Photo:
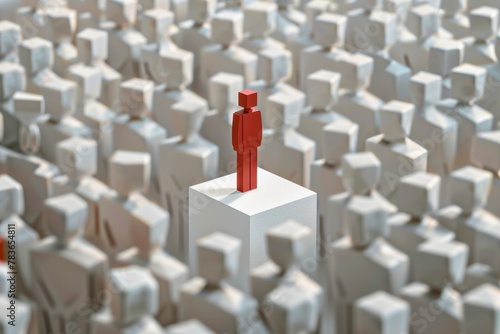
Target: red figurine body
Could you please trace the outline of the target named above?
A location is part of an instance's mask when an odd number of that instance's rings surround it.
[[[232,140],[233,148],[237,153],[237,190],[244,192],[257,188],[257,173],[258,159],[257,148],[261,145],[262,137],[262,119],[260,110],[254,109],[257,104],[257,93],[251,90],[242,90],[238,96],[238,105],[244,109],[238,111],[233,114],[232,135]]]

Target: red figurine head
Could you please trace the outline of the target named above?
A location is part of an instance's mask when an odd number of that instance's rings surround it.
[[[257,92],[250,90],[243,90],[238,93],[238,102],[239,106],[245,109],[245,111],[249,110],[257,105]]]

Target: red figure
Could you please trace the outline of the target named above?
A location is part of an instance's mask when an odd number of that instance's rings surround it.
[[[238,96],[238,105],[244,109],[238,111],[233,114],[232,135],[232,140],[233,148],[237,153],[237,189],[241,192],[245,192],[257,188],[257,169],[258,163],[257,148],[261,145],[262,137],[262,120],[260,110],[254,109],[257,104],[257,92],[250,90],[242,90]]]

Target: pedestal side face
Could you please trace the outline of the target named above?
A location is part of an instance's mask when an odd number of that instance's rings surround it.
[[[249,280],[249,272],[251,268],[261,264],[268,259],[266,250],[265,237],[265,231],[289,219],[293,219],[311,228],[313,236],[316,236],[317,199],[315,193],[259,168],[258,173],[258,189],[243,193],[236,190],[236,174],[231,174],[191,187],[189,191],[189,264],[192,271],[196,275],[197,260],[196,241],[200,238],[215,232],[222,232],[240,239],[242,243],[240,258],[240,269],[237,276],[228,282],[248,293],[250,289]],[[311,247],[311,258],[314,254],[315,237]]]

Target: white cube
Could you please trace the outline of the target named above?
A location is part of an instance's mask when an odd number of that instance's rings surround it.
[[[430,47],[429,54],[429,71],[440,76],[448,76],[454,68],[462,64],[464,57],[464,49],[465,47],[463,42],[458,40],[453,40],[439,39]]]
[[[154,83],[148,80],[133,78],[121,83],[120,88],[120,95],[119,112],[127,114],[133,117],[139,117],[151,110],[153,95]]]
[[[291,76],[292,66],[291,54],[289,50],[278,48],[268,48],[258,53],[258,65],[257,72],[258,78],[264,80],[269,86],[286,80]]]
[[[407,333],[410,322],[410,306],[407,302],[388,293],[383,291],[379,291],[358,299],[355,303],[353,314],[353,324],[355,333],[372,334],[398,334]]]
[[[259,1],[257,1],[244,6],[244,32],[256,37],[265,36],[273,32],[276,26],[277,16],[277,6],[275,3]]]
[[[72,137],[57,143],[56,156],[57,163],[61,170],[74,180],[78,180],[86,176],[94,175],[97,170],[97,163],[98,157],[97,144],[95,140],[78,137]]]
[[[397,26],[396,15],[388,12],[382,11],[375,11],[370,15],[369,22],[371,31],[377,31],[377,33],[372,36],[370,34],[370,40],[372,44],[376,47],[376,50],[384,50],[388,46],[392,45],[396,42],[397,36]]]
[[[483,168],[495,172],[500,172],[500,131],[494,131],[492,132],[486,132],[478,133],[473,140],[472,156],[472,160]]]
[[[391,101],[383,106],[380,111],[380,129],[384,135],[384,139],[390,141],[402,140],[408,136],[410,132],[413,118],[414,108],[412,104],[400,101]]]
[[[463,281],[469,253],[469,249],[466,244],[459,242],[429,241],[418,246],[415,261],[415,279],[420,282],[427,284],[433,289],[440,290],[449,284],[456,286]]]
[[[35,122],[45,111],[45,105],[43,96],[39,95],[22,92],[16,92],[13,98],[15,114],[16,118],[20,120],[23,124],[23,125],[27,126]]]
[[[12,215],[22,215],[24,212],[24,198],[23,189],[21,185],[15,180],[6,174],[2,174],[4,175],[0,175],[0,221],[5,219]]]
[[[307,27],[309,31],[313,31],[316,17],[328,11],[330,4],[328,1],[324,1],[320,0],[321,1],[310,1],[306,4],[304,12],[305,12],[307,19]]]
[[[139,0],[139,4],[142,8],[143,11],[151,10],[154,9],[169,10],[170,6],[170,1],[168,0]]]
[[[482,6],[471,11],[469,15],[472,36],[481,41],[485,41],[492,37],[497,33],[498,27],[498,17],[499,13],[497,8],[490,7],[486,6]]]
[[[344,155],[342,159],[342,170],[344,187],[350,192],[354,194],[365,194],[376,187],[380,181],[381,175],[381,162],[372,152],[361,152],[359,153],[353,153]]]
[[[369,86],[373,70],[374,65],[374,61],[371,57],[358,53],[354,54],[339,60],[339,65],[340,73],[342,77],[342,87],[348,90],[353,91],[360,91],[367,88]]]
[[[108,0],[106,7],[106,17],[110,20],[114,22],[119,26],[125,26],[123,27],[131,26],[135,23],[137,15],[137,0]]]
[[[215,11],[216,4],[216,0],[189,0],[188,2],[189,6],[188,17],[196,23],[199,24],[203,24],[207,20],[212,17]]]
[[[151,9],[144,12],[140,22],[141,26],[141,31],[148,41],[150,43],[158,43],[165,40],[168,36],[170,27],[174,21],[174,14],[167,10],[157,8],[155,9]]]
[[[74,112],[76,106],[77,86],[75,82],[63,79],[56,79],[58,80],[53,80],[46,83],[40,87],[40,93],[44,98],[46,105],[46,109],[49,114],[51,119],[57,122],[68,116]]]
[[[308,325],[311,321],[311,314],[312,316],[310,297],[303,293],[293,285],[283,285],[278,287],[266,296],[262,304],[272,307],[272,312],[268,311],[264,313],[264,317],[273,333],[308,333]]]
[[[498,274],[500,275],[500,258],[498,255],[500,251],[500,230],[497,225],[493,224],[481,224],[476,227],[476,241],[475,239],[476,251],[475,255],[476,257],[476,261],[489,267],[491,273]],[[492,274],[492,278],[496,277]]]
[[[264,170],[258,168],[258,187],[251,191],[243,193],[236,191],[236,174],[232,174],[190,187],[189,194],[189,261],[192,272],[196,274],[198,259],[198,253],[196,247],[196,240],[215,232],[221,232],[241,240],[242,246],[239,261],[239,271],[232,279],[228,280],[231,284],[247,292],[250,288],[249,279],[250,269],[255,267],[267,261],[265,232],[271,228],[291,219],[303,224],[311,230],[313,241],[308,253],[308,260],[315,261],[313,257],[316,233],[317,197],[315,193]]]
[[[218,286],[224,280],[233,277],[238,271],[241,246],[241,241],[238,239],[222,233],[214,233],[200,239],[196,242],[197,246],[198,258],[197,272],[199,276],[206,279],[208,284],[212,286]]]
[[[451,77],[451,97],[459,101],[463,101],[468,102],[472,100],[481,98],[484,94],[487,74],[485,68],[469,64],[462,64],[452,70]]]
[[[100,94],[101,94],[102,78],[101,72],[98,68],[85,65],[82,63],[81,63],[70,66],[68,69],[67,78],[77,83],[77,101],[84,101],[88,98],[95,99],[99,98]]]
[[[180,136],[185,139],[191,138],[199,132],[203,122],[206,112],[205,108],[200,108],[195,105],[188,105],[190,104],[180,107],[173,108],[170,112],[171,120],[172,124],[175,124],[176,134]]]
[[[77,12],[71,9],[62,7],[58,7],[56,8],[50,8],[46,13],[46,35],[48,39],[54,43],[69,42],[71,41],[76,30],[77,18]]]
[[[266,113],[264,115],[267,119],[267,124],[269,124],[272,129],[278,132],[282,129],[298,127],[300,120],[300,115],[304,106],[304,96],[297,94],[289,95],[284,92],[279,92],[268,97],[265,104],[265,109]]]
[[[51,42],[47,40],[36,37],[23,41],[19,47],[19,52],[20,62],[24,67],[26,71],[26,75],[29,77],[33,76],[44,69],[51,68],[53,65],[54,60],[53,47]]]
[[[148,190],[151,171],[151,157],[148,153],[128,151],[119,151],[114,152],[109,161],[109,185],[118,192],[123,198],[134,192],[141,192],[145,193]]]
[[[346,220],[353,244],[358,247],[366,247],[375,240],[380,237],[387,237],[389,233],[389,227],[387,221],[387,213],[385,209],[378,200],[364,196],[354,196],[349,202],[346,212]]]
[[[266,231],[267,251],[270,259],[284,270],[298,264],[303,258],[307,256],[309,251],[313,244],[312,243],[314,239],[309,228],[293,220],[288,221],[283,223]]]
[[[405,21],[408,13],[412,6],[412,0],[387,0],[383,2],[383,10],[391,13],[395,13],[396,14],[398,19],[398,23],[403,22]]]
[[[212,38],[213,42],[218,43],[224,45],[230,45],[238,42],[242,39],[243,33],[243,21],[242,14],[237,13],[233,12],[219,12],[212,20]]]
[[[451,16],[462,12],[465,11],[467,4],[467,0],[441,0],[440,8],[443,10],[444,14]]]
[[[341,164],[342,158],[345,154],[355,152],[356,150],[359,131],[359,126],[355,123],[348,121],[336,121],[323,126],[324,147],[327,148],[323,153],[324,157],[326,163],[332,166],[337,166]]]
[[[438,175],[422,172],[418,172],[402,177],[399,181],[397,188],[397,193],[398,209],[402,212],[406,213],[416,218],[422,218],[426,215],[432,215],[439,207],[440,185],[441,181]]]
[[[237,106],[238,92],[243,90],[244,81],[243,76],[224,72],[220,72],[210,78],[208,88],[208,98],[210,107],[224,113],[228,107]]]
[[[325,47],[332,47],[338,44],[341,44],[345,41],[346,35],[347,18],[345,16],[329,13],[323,13],[315,18],[313,25],[313,36],[315,43],[316,43]]]
[[[78,51],[79,59],[87,65],[92,65],[95,61],[106,60],[108,57],[108,34],[107,32],[95,29],[87,28],[79,33],[77,36],[77,47]]]
[[[420,39],[424,39],[431,36],[436,33],[437,33],[440,27],[440,14],[438,9],[430,5],[419,5],[421,6],[414,7],[410,12],[407,19],[407,25],[410,31],[414,34]]]
[[[59,242],[65,244],[77,236],[80,232],[87,219],[88,213],[88,204],[84,200],[74,193],[69,193],[67,194],[46,199],[44,203],[44,210],[43,215],[45,227],[50,234],[56,236]]]
[[[20,26],[12,22],[8,21],[0,21],[0,55],[2,56],[7,54],[15,50],[18,46],[22,39]]]
[[[485,206],[491,186],[493,177],[491,173],[472,166],[467,166],[457,170],[453,171],[450,175],[451,203],[460,207],[465,214],[472,214],[476,209],[484,207]]]
[[[492,333],[497,334],[500,330],[500,289],[492,284],[484,284],[470,291],[463,296],[464,310],[464,327],[465,333]]]
[[[342,76],[339,73],[325,70],[321,70],[310,74],[307,78],[307,97],[308,103],[312,108],[320,110],[335,104],[338,99],[338,90]]]
[[[142,317],[154,315],[158,310],[159,306],[158,289],[158,284],[148,269],[133,265],[122,268],[111,269],[108,289],[112,292],[110,305],[109,305],[114,322],[120,325],[129,325],[141,319]]]
[[[442,78],[441,76],[425,72],[419,72],[411,78],[411,84],[410,88],[411,92],[411,98],[412,102],[417,109],[421,109],[429,105],[434,105],[438,103],[441,99],[442,83]]]
[[[187,86],[192,83],[193,77],[194,56],[192,52],[179,49],[160,54],[159,69],[153,69],[155,73],[155,79],[160,82],[164,83],[169,87],[173,88],[173,89]]]
[[[0,62],[0,101],[6,101],[10,99],[17,91],[23,91],[26,85],[25,76],[25,72],[24,67],[18,64],[7,62]]]

